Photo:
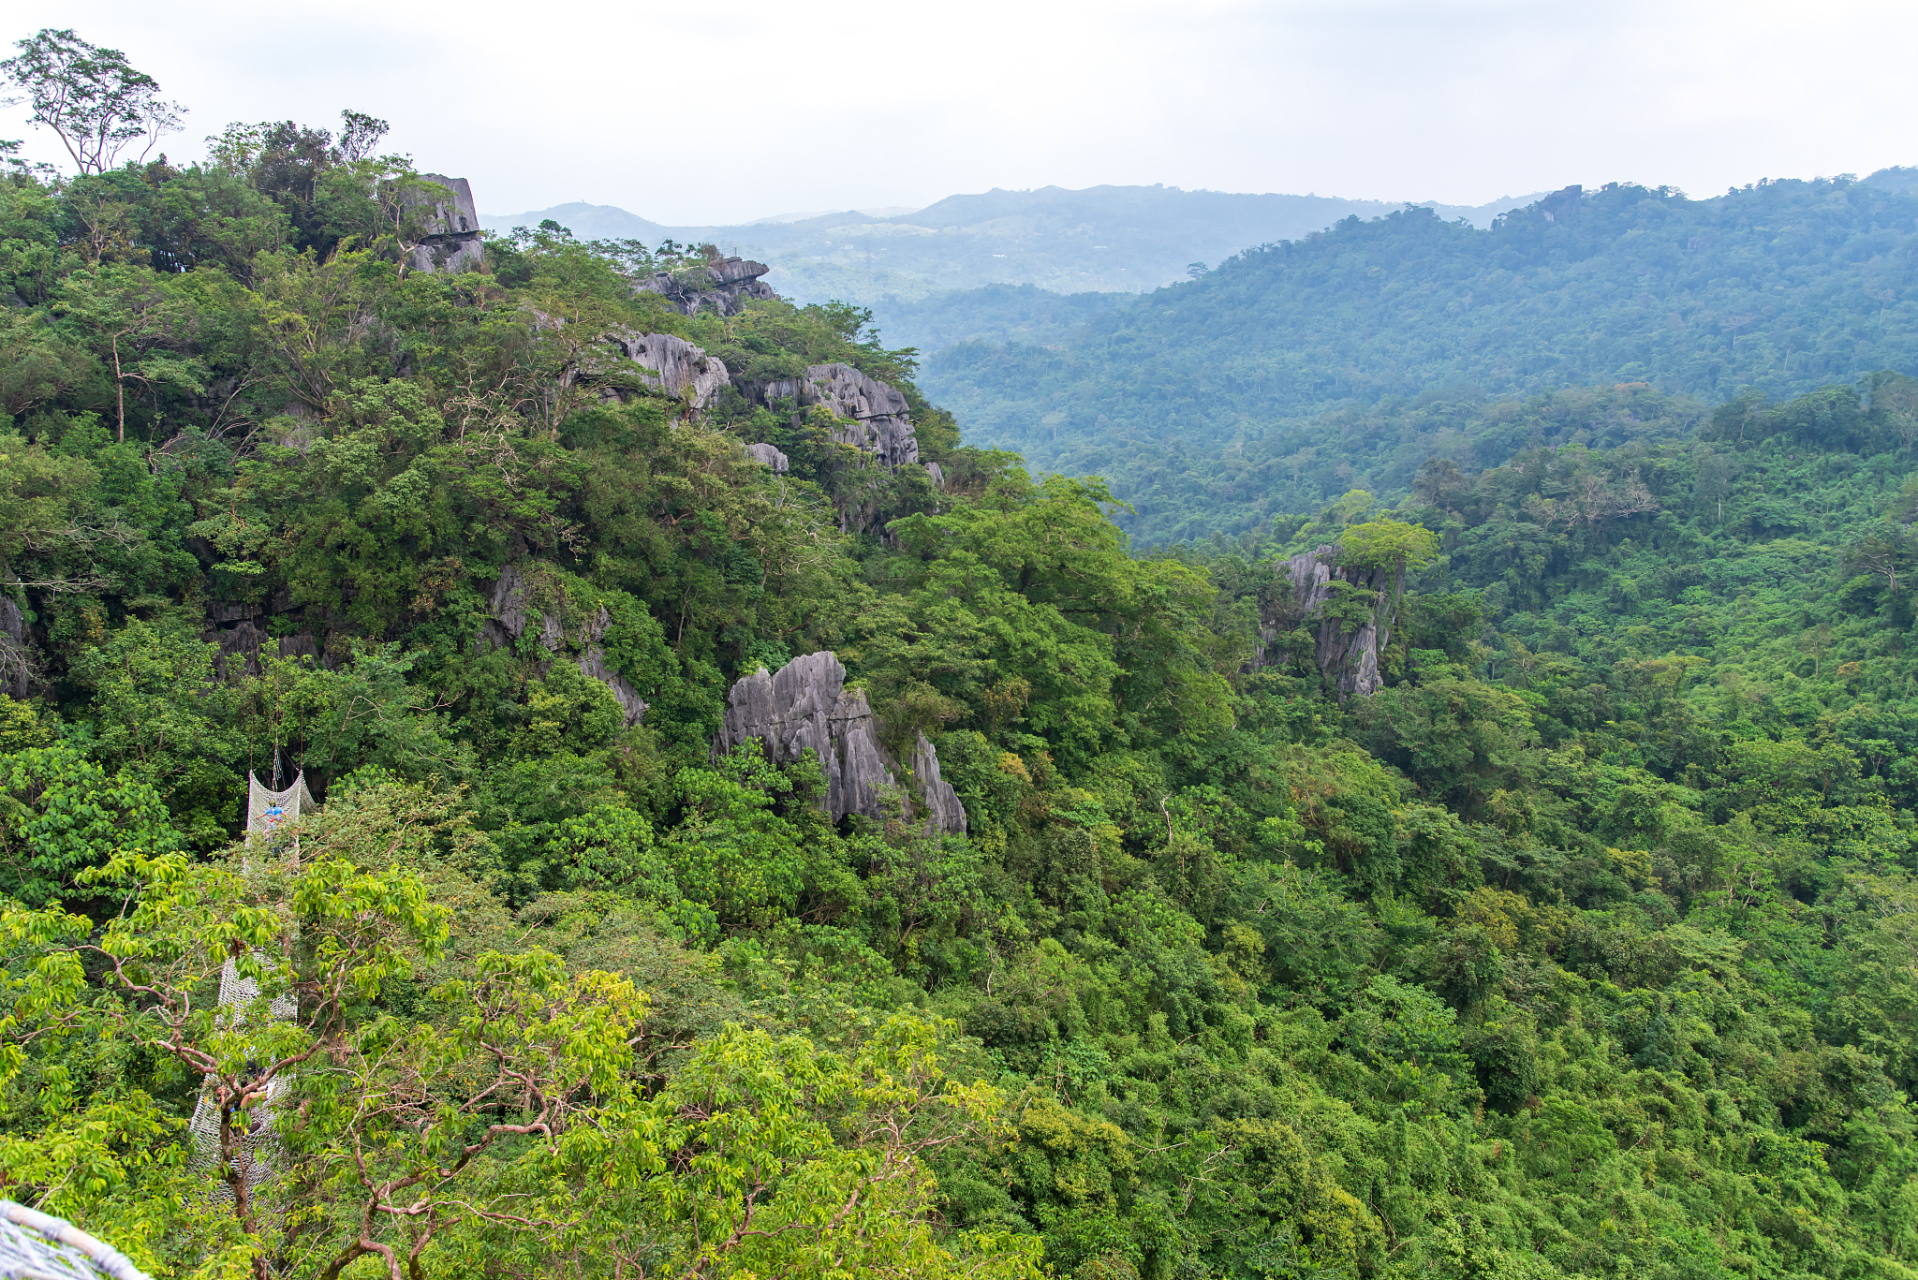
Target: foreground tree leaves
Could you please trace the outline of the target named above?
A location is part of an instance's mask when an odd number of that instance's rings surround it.
[[[440,857],[430,827],[391,823],[412,802],[374,789],[357,806],[390,821],[286,828],[209,864],[170,854],[119,853],[85,877],[127,895],[128,907],[101,928],[59,909],[8,908],[0,922],[8,956],[0,1061],[7,1080],[37,1073],[50,1126],[37,1143],[0,1142],[4,1172],[81,1221],[111,1213],[121,1242],[155,1260],[208,1250],[256,1275],[344,1276],[365,1258],[391,1276],[459,1275],[515,1257],[534,1270],[563,1265],[572,1274],[773,1275],[777,1274],[1036,1276],[1036,1240],[970,1232],[943,1239],[931,1222],[938,1188],[923,1159],[950,1144],[1003,1139],[998,1091],[946,1081],[937,1063],[935,1028],[913,1017],[895,1017],[847,1057],[795,1037],[733,1027],[702,1043],[663,1090],[646,1086],[648,997],[628,977],[568,968],[550,951],[482,952],[449,981],[421,985],[449,956],[449,911],[405,863]],[[199,1087],[219,1121],[211,1147],[154,1159],[151,1143],[177,1124],[136,1088],[80,1102],[66,1086],[78,1041],[82,1060],[157,1056]],[[253,986],[250,1000],[220,1004],[221,970],[228,965]],[[176,1206],[126,1217],[117,1206],[158,1194]],[[372,873],[341,852],[387,860],[389,870]]]

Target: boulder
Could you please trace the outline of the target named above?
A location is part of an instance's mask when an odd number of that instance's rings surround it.
[[[761,739],[771,761],[782,765],[798,761],[808,749],[816,754],[827,781],[826,809],[836,819],[853,812],[879,815],[880,789],[895,782],[881,755],[873,714],[863,692],[844,690],[844,668],[828,650],[795,658],[773,675],[762,669],[735,682],[728,696],[728,706],[714,748],[716,754],[725,754],[750,739]]]
[[[562,617],[544,610],[535,615],[529,611],[527,581],[519,563],[505,565],[489,592],[490,616],[483,624],[478,642],[482,648],[508,647],[525,635],[531,622],[537,617],[539,642],[545,649],[556,654],[569,643]],[[577,638],[575,661],[583,675],[605,684],[623,709],[625,727],[630,728],[640,723],[649,706],[631,683],[608,667],[600,641],[611,623],[611,614],[602,606]]]
[[[967,816],[954,788],[941,778],[936,749],[922,732],[918,732],[907,766],[913,782],[928,812],[927,829],[929,833],[939,831],[954,834],[964,834],[967,830]]]
[[[781,451],[769,443],[755,443],[744,446],[747,453],[779,474],[785,474],[789,469],[789,458]]]
[[[946,478],[940,464],[935,461],[927,461],[923,465],[935,489],[944,490],[946,483]]]
[[[767,265],[737,257],[726,257],[671,272],[659,272],[638,281],[634,286],[637,291],[657,293],[668,299],[684,314],[691,315],[709,307],[722,315],[732,315],[742,310],[748,298],[776,298],[774,291],[759,279],[771,269]]]
[[[694,412],[703,411],[711,405],[728,382],[729,374],[725,364],[696,345],[673,335],[636,333],[621,331],[612,335],[611,340],[616,349],[638,367],[641,379],[651,389],[687,402]]]
[[[446,190],[409,193],[404,202],[413,207],[424,207],[427,236],[411,253],[411,265],[414,270],[424,272],[444,271],[457,272],[475,269],[484,265],[484,247],[475,203],[468,180],[424,173],[423,178]]]
[[[815,753],[828,784],[824,808],[836,821],[850,813],[883,818],[882,789],[895,785],[895,776],[880,743],[879,726],[863,691],[844,689],[845,670],[832,651],[822,651],[795,658],[773,675],[762,669],[735,682],[730,692],[722,727],[713,744],[714,755],[725,754],[751,739],[759,739],[774,764],[796,763],[808,749]],[[920,734],[907,769],[927,814],[928,831],[965,831],[965,812],[953,789],[940,778],[936,753],[931,743]]]
[[[1353,695],[1370,696],[1382,686],[1377,653],[1389,643],[1401,586],[1383,570],[1365,571],[1337,567],[1337,546],[1323,545],[1290,558],[1282,572],[1290,595],[1262,622],[1261,635],[1275,638],[1279,631],[1316,623],[1315,659],[1322,673],[1334,683],[1341,701]],[[1365,621],[1350,629],[1342,620],[1323,616],[1324,606],[1333,594],[1335,578],[1371,594],[1371,611]]]
[[[810,366],[802,378],[773,380],[760,386],[759,394],[768,404],[789,399],[802,408],[825,407],[837,420],[831,438],[874,454],[889,469],[918,461],[919,451],[905,396],[896,388],[874,379],[844,363]]]

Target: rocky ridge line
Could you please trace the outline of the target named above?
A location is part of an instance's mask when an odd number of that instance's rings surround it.
[[[709,306],[723,316],[737,314],[749,298],[775,299],[776,293],[760,279],[771,269],[767,265],[734,256],[711,260],[702,265],[655,273],[639,281],[635,287],[640,291],[657,293],[671,301],[684,314],[691,315]]]
[[[809,366],[801,378],[777,380],[743,389],[769,407],[788,400],[802,409],[825,407],[835,419],[830,438],[869,453],[889,469],[919,462],[919,446],[903,392],[842,362]],[[725,363],[698,346],[674,335],[618,331],[609,338],[614,350],[638,370],[640,383],[652,392],[683,401],[694,415],[709,409],[731,378]],[[657,272],[634,283],[637,291],[658,293],[688,316],[710,306],[721,315],[737,314],[750,298],[775,299],[778,295],[761,279],[771,268],[733,255],[673,271]],[[426,240],[412,252],[413,269],[425,272],[466,270],[484,263],[484,248],[469,180],[436,175],[421,175],[445,188],[450,198],[432,201]],[[746,445],[747,453],[780,474],[789,470],[786,454],[764,442]],[[935,462],[925,464],[936,486],[943,487],[944,474]],[[619,391],[605,386],[600,395],[618,399]]]

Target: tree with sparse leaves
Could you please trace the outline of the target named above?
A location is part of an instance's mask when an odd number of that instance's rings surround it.
[[[185,108],[163,99],[157,80],[131,66],[123,52],[90,44],[70,29],[43,29],[32,37],[15,43],[20,53],[0,63],[0,76],[22,93],[31,110],[31,123],[54,130],[81,175],[104,173],[138,145],[134,158],[143,161],[162,136],[178,130]]]

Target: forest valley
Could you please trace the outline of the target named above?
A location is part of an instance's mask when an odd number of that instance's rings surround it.
[[[854,307],[789,305],[699,247],[584,243],[554,225],[486,239],[467,271],[434,256],[460,192],[378,152],[380,122],[349,114],[342,135],[289,123],[230,128],[204,165],[100,157],[59,179],[16,164],[0,199],[0,1192],[108,1239],[154,1277],[1515,1277],[1918,1277],[1918,653],[1918,382],[1891,372],[1777,401],[1750,392],[1714,407],[1612,384],[1446,408],[1455,459],[1406,460],[1405,485],[1267,519],[1246,535],[1135,552],[1100,481],[1029,475],[1015,455],[970,449]],[[843,663],[822,736],[789,751],[740,734],[747,693]],[[267,839],[241,840],[249,773],[283,786],[300,772],[318,805]],[[1668,423],[1588,448],[1553,432]],[[928,814],[938,776],[963,808],[963,826]],[[1429,403],[1365,417],[1390,439]],[[220,1006],[229,961],[257,998]],[[186,1132],[198,1105],[218,1118],[209,1148]],[[850,802],[854,730],[872,769]]]
[[[1320,506],[1352,488],[1397,493],[1429,456],[1489,467],[1508,461],[1510,441],[1472,428],[1496,402],[1577,389],[1656,389],[1680,402],[1558,417],[1541,442],[1599,445],[1636,430],[1660,434],[1752,387],[1784,400],[1890,369],[1918,371],[1918,170],[1892,166],[1863,178],[1765,181],[1705,199],[1629,183],[1569,188],[1500,215],[1484,230],[1415,207],[1365,221],[1353,216],[1302,239],[1250,248],[1190,281],[1137,297],[983,288],[882,307],[889,324],[923,336],[926,387],[965,422],[968,441],[1015,449],[1043,470],[1099,475],[1134,509],[1120,514],[1121,527],[1145,541],[1197,540]]]

